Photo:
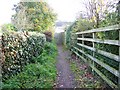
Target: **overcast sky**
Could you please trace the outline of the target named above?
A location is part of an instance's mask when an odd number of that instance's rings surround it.
[[[17,3],[19,0],[1,0],[0,3],[0,25],[5,23],[9,23],[11,19],[11,15],[14,14],[12,10],[13,6],[13,4]]]
[[[58,20],[65,21],[74,21],[76,17],[78,12],[82,10],[83,10],[83,6],[81,6],[80,1],[82,0],[44,0],[47,1],[49,5],[53,8],[54,12],[56,12],[58,16]],[[12,9],[14,4],[16,4],[21,0],[1,0],[0,3],[0,25],[5,23],[9,23],[11,20],[11,15],[15,14],[14,13],[14,11]]]
[[[82,5],[81,7],[80,1],[82,0],[47,0],[49,5],[51,6],[58,15],[58,20],[67,21],[74,21],[76,17],[78,12],[84,9]]]

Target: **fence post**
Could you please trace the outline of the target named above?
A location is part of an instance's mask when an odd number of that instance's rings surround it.
[[[65,47],[66,45],[66,30],[64,33],[65,38],[64,36],[64,41],[65,39],[64,43]]]
[[[69,47],[71,51],[71,31],[70,33],[69,42]]]
[[[74,47],[76,47],[78,35],[76,34],[74,34]],[[76,59],[77,61],[79,57],[76,55]],[[75,51],[78,53],[78,50]],[[75,43],[76,43],[76,44],[75,45]]]
[[[93,41],[95,39],[95,33],[96,32],[92,33],[93,36]],[[95,48],[95,44],[94,41],[91,43],[93,44],[93,48]],[[93,50],[93,57],[95,57],[95,52]],[[92,72],[94,76],[94,70],[92,68]],[[94,67],[94,60],[92,63]]]
[[[72,47],[72,33],[70,31],[70,50]]]
[[[82,44],[84,45],[84,40],[82,40]],[[84,34],[82,34],[82,38],[84,38]],[[82,51],[84,51],[84,48],[82,46]],[[84,57],[83,53],[82,56]]]
[[[120,61],[119,63],[119,73],[118,84],[119,89],[120,87]],[[120,45],[119,47],[119,61],[120,59]],[[120,29],[119,31],[119,40],[120,42]],[[120,43],[119,43],[119,44],[120,44]]]

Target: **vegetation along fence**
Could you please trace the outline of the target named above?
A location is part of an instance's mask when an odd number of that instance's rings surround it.
[[[120,25],[115,25],[113,26],[112,26],[101,28],[89,30],[75,33],[71,33],[71,39],[70,43],[71,47],[71,51],[76,54],[79,58],[83,60],[91,67],[93,72],[99,75],[107,84],[113,88],[117,88],[120,87]],[[117,38],[114,38],[115,37]]]

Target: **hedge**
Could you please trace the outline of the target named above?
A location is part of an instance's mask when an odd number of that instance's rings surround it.
[[[35,63],[27,64],[23,69],[23,71],[18,74],[13,76],[1,83],[1,86],[3,90],[7,90],[5,89],[11,90],[18,89],[23,90],[21,89],[25,90],[27,88],[53,88],[53,86],[55,82],[57,76],[56,63],[55,65],[56,61],[56,57],[58,53],[56,45],[54,42],[46,42],[44,46],[43,52],[38,57],[34,58]]]
[[[12,76],[22,71],[23,67],[29,63],[34,63],[34,57],[36,57],[40,55],[42,53],[43,47],[46,41],[45,35],[44,34],[29,32],[30,33],[26,32],[6,32],[8,33],[3,33],[2,36],[2,40],[1,38],[2,44],[2,53],[4,54],[4,58],[3,58],[1,63],[2,65],[2,79],[3,81],[10,77],[11,76]]]

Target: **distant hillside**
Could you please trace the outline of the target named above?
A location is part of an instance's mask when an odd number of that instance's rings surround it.
[[[68,25],[69,25],[73,22],[65,22],[59,21],[57,22],[56,22],[55,26],[58,27],[62,27]]]

